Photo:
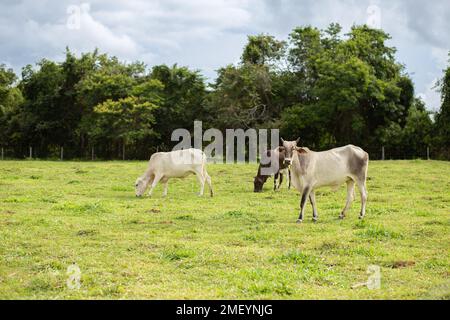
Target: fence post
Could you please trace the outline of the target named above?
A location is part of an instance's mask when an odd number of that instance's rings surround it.
[[[29,159],[32,159],[32,148],[30,145],[29,150]]]
[[[124,162],[125,158],[125,143],[123,143],[122,148],[122,159]]]
[[[61,147],[61,151],[60,156],[61,161],[63,161],[64,157],[64,149],[65,148]]]
[[[94,161],[94,147],[92,147],[91,152],[91,160]]]
[[[384,161],[385,159],[385,148],[386,147],[382,146],[382,159],[380,159]]]
[[[1,160],[4,160],[4,149],[2,146],[1,151]]]
[[[427,160],[430,160],[430,148],[431,147],[427,146]]]

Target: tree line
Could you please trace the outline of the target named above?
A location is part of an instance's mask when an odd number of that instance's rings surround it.
[[[94,146],[97,157],[105,159],[119,158],[126,147],[127,158],[147,159],[152,152],[172,149],[171,132],[178,128],[193,129],[194,120],[203,120],[203,128],[233,129],[242,128],[278,128],[285,139],[301,137],[302,145],[319,150],[352,143],[370,151],[382,145],[407,155],[420,156],[431,144],[434,157],[450,159],[450,66],[437,86],[442,95],[442,105],[438,114],[432,115],[425,108],[424,102],[415,97],[414,85],[404,66],[395,60],[396,49],[387,45],[390,36],[383,31],[365,26],[354,26],[344,35],[340,25],[332,24],[324,30],[308,26],[295,28],[285,42],[267,34],[249,36],[239,63],[225,66],[217,70],[217,78],[209,84],[199,71],[176,65],[159,65],[149,68],[142,62],[125,63],[113,56],[95,51],[77,56],[67,48],[63,62],[42,59],[34,66],[25,66],[20,77],[4,65],[0,65],[0,146],[8,150],[13,157],[24,158],[28,153],[28,147],[33,146],[41,158],[55,157],[63,146],[67,158],[87,158]]]

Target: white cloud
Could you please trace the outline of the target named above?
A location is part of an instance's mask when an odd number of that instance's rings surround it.
[[[430,82],[426,88],[425,92],[419,93],[418,96],[419,97],[426,103],[427,107],[429,110],[434,112],[439,111],[441,104],[441,96],[436,87],[438,81],[437,77]]]
[[[436,64],[443,69],[444,69],[448,62],[450,58],[449,54],[449,50],[441,47],[432,47],[431,51],[432,55],[435,60]]]

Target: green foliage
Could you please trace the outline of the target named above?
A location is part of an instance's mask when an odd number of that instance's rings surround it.
[[[161,66],[154,66],[150,72],[149,77],[159,81],[163,86],[162,94],[163,100],[160,106],[155,112],[155,130],[160,138],[155,141],[155,145],[161,145],[165,150],[172,143],[170,140],[173,130],[180,128],[184,128],[188,129],[192,128],[194,120],[205,120],[209,117],[205,107],[206,91],[206,87],[203,76],[197,71],[192,71],[185,67],[159,65]]]
[[[304,104],[313,106],[308,109],[313,110],[317,117],[324,118],[322,122],[328,130],[322,134],[331,138],[319,139],[310,142],[318,144],[318,140],[329,140],[333,144],[355,143],[364,146],[375,143],[380,143],[380,138],[375,135],[378,128],[388,126],[390,121],[397,121],[395,110],[399,108],[398,103],[402,91],[398,84],[398,79],[405,81],[406,76],[400,74],[401,67],[396,63],[393,57],[394,49],[385,46],[385,41],[390,37],[380,30],[373,30],[365,26],[353,27],[347,38],[342,38],[339,34],[341,28],[337,25],[331,25],[325,32],[309,27],[295,29],[291,36],[292,47],[289,54],[289,59],[295,68],[294,69],[307,84]],[[289,127],[297,126],[303,119],[298,118],[297,124]],[[327,147],[327,143],[318,147]]]
[[[0,64],[0,110],[4,111],[4,108],[6,108],[8,104],[8,97],[9,95],[13,85],[16,80],[16,76],[13,70],[9,68],[7,68],[4,64]]]
[[[202,120],[204,128],[280,128],[282,136],[287,139],[301,138],[302,144],[315,149],[323,149],[350,143],[358,145],[371,152],[383,145],[396,150],[398,157],[412,157],[423,156],[427,146],[432,144],[433,154],[450,159],[449,102],[450,70],[438,84],[442,94],[442,106],[433,124],[422,103],[414,98],[414,86],[403,66],[395,60],[396,49],[386,44],[391,37],[383,31],[365,26],[353,26],[347,34],[343,34],[341,26],[334,23],[324,30],[309,26],[297,27],[291,32],[287,41],[281,41],[268,34],[249,36],[239,63],[219,68],[216,80],[208,87],[199,71],[194,71],[185,67],[161,65],[148,68],[141,62],[125,63],[114,57],[94,51],[77,57],[67,48],[65,60],[59,63],[43,59],[35,67],[25,66],[20,82],[12,71],[0,65],[0,144],[13,150],[16,157],[24,157],[29,146],[33,146],[40,157],[56,157],[60,146],[65,146],[65,158],[89,158],[93,146],[99,158],[119,158],[126,151],[126,158],[148,158],[153,151],[172,149],[171,135],[174,129],[185,128],[192,131],[194,120]]]
[[[156,135],[156,133],[153,128],[155,121],[154,112],[159,106],[162,100],[160,94],[164,86],[157,80],[151,79],[132,88],[130,96],[115,100],[109,99],[95,106],[93,115],[90,119],[88,134],[93,142],[98,144],[106,142],[113,143],[121,143],[138,149],[140,145],[144,144],[146,140],[150,139]]]
[[[436,140],[437,146],[440,150],[442,157],[450,160],[450,65],[444,72],[444,76],[442,80],[438,84],[440,88],[441,96],[441,106],[440,110],[436,116]],[[450,51],[449,56],[450,58]]]
[[[85,157],[92,147],[96,147],[96,156],[107,158],[122,156],[126,145],[128,157],[146,158],[160,144],[167,141],[166,137],[176,128],[191,126],[194,120],[202,117],[206,91],[203,76],[184,67],[155,66],[149,73],[142,62],[125,63],[107,55],[95,52],[83,54],[78,58],[67,49],[65,59],[61,64],[44,59],[38,63],[36,69],[29,65],[23,69],[22,78],[18,85],[14,87],[15,75],[11,70],[0,67],[0,122],[2,145],[13,147],[17,157],[30,146],[37,148],[40,157],[52,156],[53,152],[59,152],[59,146],[65,146],[65,157]]]
[[[268,35],[261,34],[256,36],[248,36],[248,43],[244,48],[241,60],[245,63],[264,65],[268,63],[272,63],[282,58],[283,54],[284,54],[285,42],[276,40],[275,37]]]
[[[214,92],[211,94],[209,103],[213,113],[220,115],[226,115],[226,117],[217,117],[214,122],[215,126],[221,129],[232,128],[246,128],[255,127],[270,120],[271,119],[272,107],[271,79],[268,68],[264,65],[249,64],[245,64],[238,67],[230,65],[218,71],[218,78],[214,86]]]
[[[419,152],[419,150],[423,150],[430,145],[432,138],[432,134],[433,124],[430,118],[428,110],[427,112],[424,104],[420,99],[415,99],[413,106],[409,110],[404,129],[404,134],[402,144],[415,151],[415,152]]]
[[[12,119],[17,111],[18,107],[23,103],[23,99],[21,90],[15,86],[17,78],[13,70],[8,68],[4,65],[0,63],[0,146],[7,146],[10,141],[17,133],[15,129],[16,124]]]

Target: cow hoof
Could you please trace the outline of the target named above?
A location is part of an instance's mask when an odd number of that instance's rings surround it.
[[[344,215],[340,215],[339,218],[341,220],[342,220],[346,217]]]
[[[364,216],[359,216],[359,220],[363,220],[364,218]]]
[[[311,220],[315,223],[319,222],[318,221],[318,218],[314,218]]]
[[[304,221],[302,219],[298,219],[296,223],[299,224],[300,224]]]

